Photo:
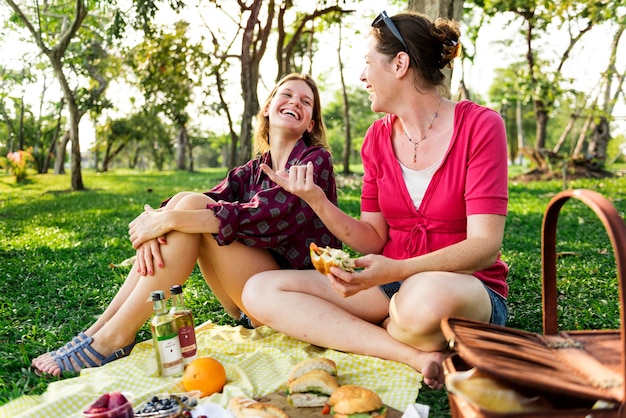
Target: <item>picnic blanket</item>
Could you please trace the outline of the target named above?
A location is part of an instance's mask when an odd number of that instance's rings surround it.
[[[199,404],[210,402],[226,407],[232,396],[261,397],[284,389],[286,379],[294,365],[303,360],[313,357],[325,357],[331,359],[337,363],[339,384],[354,384],[366,387],[378,393],[385,404],[402,411],[415,402],[423,376],[407,365],[397,362],[321,348],[289,337],[264,326],[251,330],[242,327],[222,326],[206,323],[196,328],[198,355],[212,357],[221,362],[226,370],[227,382],[222,392],[200,399]],[[37,396],[23,396],[0,407],[0,417],[23,418],[29,417],[66,418],[80,418],[86,406],[106,392],[119,391],[133,394],[134,406],[149,400],[154,394],[185,392],[181,377],[158,377],[154,348],[151,341],[145,341],[136,345],[130,356],[110,363],[102,367],[82,370],[80,376],[51,382],[44,394]]]

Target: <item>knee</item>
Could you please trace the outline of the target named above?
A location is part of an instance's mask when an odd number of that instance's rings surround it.
[[[208,203],[212,203],[215,201],[207,196],[201,193],[190,192],[186,192],[180,198],[176,204],[174,209],[183,210],[189,210],[206,209]]]
[[[396,328],[403,333],[419,336],[431,335],[440,329],[440,323],[443,314],[436,305],[427,300],[421,300],[420,303],[407,303],[397,298],[395,294],[390,303],[390,320],[394,323]]]
[[[267,290],[266,280],[267,281],[268,272],[262,272],[254,275],[247,280],[241,295],[242,303],[252,316],[259,319],[262,314],[262,309],[265,305],[264,301],[265,299],[265,293]]]
[[[395,297],[391,299],[390,310],[390,320],[387,329],[389,333],[393,338],[424,351],[438,351],[444,348],[446,344],[445,338],[443,336],[440,325],[444,315],[436,305],[423,299],[419,305],[414,303],[411,304],[399,302]]]

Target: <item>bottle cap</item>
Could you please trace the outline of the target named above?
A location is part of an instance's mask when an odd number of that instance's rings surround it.
[[[182,292],[182,286],[180,285],[172,285],[170,288],[170,292],[173,294],[181,294]]]
[[[153,301],[163,300],[165,299],[165,295],[163,291],[159,290],[157,291],[155,291],[151,292],[150,296],[150,300]]]

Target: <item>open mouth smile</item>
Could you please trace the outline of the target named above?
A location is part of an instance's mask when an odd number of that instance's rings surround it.
[[[300,115],[294,111],[290,109],[286,109],[281,112],[282,114],[290,116],[297,120],[300,120]]]

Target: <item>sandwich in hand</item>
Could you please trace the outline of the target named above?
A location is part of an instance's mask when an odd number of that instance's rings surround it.
[[[374,392],[366,388],[354,385],[344,385],[336,389],[330,397],[328,403],[330,406],[330,413],[335,418],[385,418],[387,413],[386,408],[383,404],[379,396]]]
[[[313,266],[321,273],[325,275],[330,273],[330,267],[335,266],[349,272],[354,272],[356,268],[355,263],[348,253],[340,249],[332,248],[327,246],[324,248],[319,247],[314,243],[310,243],[310,255]]]
[[[231,399],[228,406],[228,410],[232,412],[235,418],[289,418],[288,414],[278,407],[272,404],[256,401],[256,400],[241,396],[236,396]]]

